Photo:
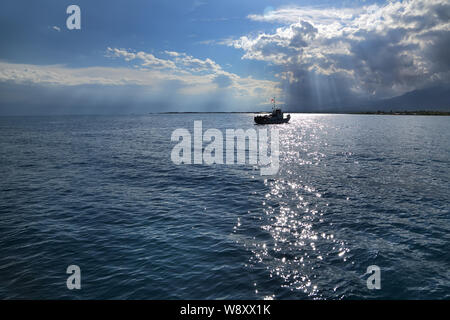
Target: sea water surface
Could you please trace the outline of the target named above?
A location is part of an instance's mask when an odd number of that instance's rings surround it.
[[[178,128],[187,128],[192,134],[194,120],[202,120],[204,129],[255,128],[251,114],[175,114],[171,115],[111,116],[0,117],[0,299],[372,299],[450,299],[450,117],[354,115],[294,114],[289,124],[277,125],[280,131],[280,170],[275,176],[263,176],[251,165],[174,165],[170,157],[172,148],[171,133]],[[81,290],[68,290],[66,268],[73,263],[81,268]],[[381,271],[381,290],[368,290],[366,270],[369,265],[378,265]]]

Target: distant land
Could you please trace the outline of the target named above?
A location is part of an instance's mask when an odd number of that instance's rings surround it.
[[[385,112],[387,111],[365,112],[355,112],[351,114],[365,114],[386,115],[428,115],[437,116],[441,115],[446,116],[450,116],[450,112],[448,111],[429,111],[425,110],[417,111],[408,111],[404,110],[406,111],[393,111]]]
[[[372,101],[357,101],[349,103],[345,106],[335,105],[316,107],[302,106],[301,101],[298,106],[280,105],[284,112],[289,113],[326,113],[349,114],[375,114],[398,115],[450,115],[450,86],[435,86],[411,91],[399,96],[387,99],[383,99]],[[192,113],[262,113],[269,112],[270,108],[269,105],[265,111],[233,111],[229,112],[225,111],[187,112],[161,112],[165,114]]]
[[[392,111],[409,110],[425,110],[450,111],[450,87],[446,86],[436,86],[412,91],[399,96],[388,99],[379,100],[374,102],[368,103],[367,107],[373,110],[376,108],[381,111],[387,111],[394,110]]]
[[[441,85],[414,90],[392,98],[374,100],[364,99],[357,101],[348,101],[342,104],[336,102],[329,105],[313,106],[303,105],[300,100],[297,105],[286,105],[281,107],[286,112],[342,113],[363,113],[367,112],[371,113],[384,112],[388,113],[401,112],[422,112],[426,111],[437,112],[450,112],[450,85]]]
[[[371,115],[419,115],[442,116],[450,116],[450,111],[430,111],[426,110],[416,111],[406,111],[408,110],[400,111],[382,111],[374,111],[352,112],[296,112],[298,111],[290,112],[285,112],[292,114],[312,114],[316,113],[325,114],[348,114]],[[204,112],[201,111],[197,112],[169,112],[149,113],[152,114],[252,114],[267,113],[266,111],[250,112],[252,111],[236,112],[225,112],[227,111],[219,112]]]
[[[176,105],[153,102],[117,101],[113,99],[106,102],[89,99],[81,95],[73,99],[66,99],[61,95],[55,95],[48,94],[36,86],[30,89],[34,92],[31,96],[36,103],[25,103],[17,97],[25,96],[19,88],[6,85],[0,83],[0,116],[19,116],[70,115],[94,115],[137,114],[160,113],[157,111],[168,110],[163,113],[194,113],[202,110],[213,113],[227,113],[227,108],[213,105],[203,106],[196,109],[177,109]],[[369,98],[362,98],[356,101],[344,100],[327,104],[315,105],[313,101],[309,104],[305,101],[294,101],[289,104],[279,104],[285,113],[304,113],[379,114],[409,114],[432,115],[447,115],[450,111],[450,85],[442,85],[414,90],[401,95],[387,99],[375,100],[369,100]],[[272,109],[268,102],[266,105],[239,105],[240,111],[237,106],[233,106],[232,113],[249,113],[268,112]]]

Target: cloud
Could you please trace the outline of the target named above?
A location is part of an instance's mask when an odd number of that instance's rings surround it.
[[[337,22],[342,23],[346,21],[350,21],[356,13],[363,11],[363,9],[347,8],[336,9],[332,8],[295,7],[282,7],[276,10],[271,10],[262,15],[252,14],[248,15],[248,19],[256,21],[276,23],[289,24],[297,23],[301,19],[312,21],[322,24],[333,24]]]
[[[53,86],[101,85],[112,85],[117,86],[131,84],[149,86],[153,86],[160,81],[175,78],[155,69],[150,73],[149,70],[134,70],[130,68],[89,67],[85,68],[71,68],[61,65],[41,65],[19,64],[0,62],[0,82],[12,82],[20,84],[37,84]]]
[[[226,41],[227,45],[244,51],[243,59],[266,61],[278,70],[278,77],[287,96],[287,100],[294,109],[300,104],[303,109],[317,109],[355,103],[368,98],[375,99],[391,97],[412,90],[435,84],[450,83],[450,59],[448,53],[450,46],[450,2],[443,0],[409,0],[405,1],[391,1],[384,5],[373,5],[356,8],[313,8],[283,7],[269,11],[262,15],[252,14],[247,17],[252,20],[278,25],[274,32],[261,32],[255,35],[246,35]]]
[[[136,59],[141,61],[141,65],[145,67],[149,67],[161,69],[172,69],[176,67],[173,61],[156,58],[153,54],[147,53],[140,51],[136,53],[124,49],[112,48],[107,47],[107,57],[123,57],[127,61],[131,61]]]
[[[204,71],[215,72],[219,72],[223,69],[215,62],[208,58],[204,60],[198,59],[188,55],[184,53],[177,53],[174,61],[180,66],[192,72],[200,72]]]
[[[62,105],[61,98],[65,95],[67,100],[73,103],[63,103],[67,108],[82,104],[93,113],[104,107],[100,105],[105,103],[111,105],[111,110],[118,110],[129,101],[129,111],[139,105],[140,110],[153,109],[152,105],[165,106],[157,111],[174,110],[194,111],[209,110],[209,105],[214,105],[215,110],[231,110],[240,111],[261,109],[261,104],[267,103],[268,97],[260,93],[265,92],[272,94],[280,91],[277,82],[243,77],[223,70],[221,66],[209,58],[199,59],[186,54],[173,51],[164,52],[165,58],[141,51],[137,52],[129,49],[107,48],[106,57],[110,59],[122,59],[130,65],[119,67],[94,67],[72,68],[62,65],[37,65],[0,62],[0,84],[3,89],[0,111],[4,108],[16,108],[17,104],[34,106],[38,102]],[[20,102],[5,92],[21,91],[16,88],[24,88]],[[45,111],[50,110],[44,106]]]
[[[173,51],[166,51],[164,52],[170,59],[164,59],[156,58],[153,54],[142,52],[134,52],[129,50],[116,48],[109,48],[108,46],[106,57],[121,57],[128,61],[139,60],[141,67],[157,68],[162,69],[176,69],[180,71],[182,70],[192,72],[200,72],[205,71],[216,72],[221,71],[222,68],[215,62],[208,58],[202,60],[186,54]]]
[[[249,97],[256,100],[258,105],[267,102],[267,97],[259,95],[260,89],[264,92],[271,92],[271,95],[280,93],[277,82],[266,80],[259,80],[248,77],[244,78],[232,73],[226,71],[218,64],[209,58],[203,59],[196,58],[185,53],[170,51],[163,52],[169,58],[165,59],[154,58],[159,60],[161,65],[165,65],[167,69],[163,74],[177,79],[184,84],[183,93],[199,94],[202,90],[200,84],[208,88],[208,90],[227,89],[229,94],[238,97],[247,99]],[[108,48],[107,51],[115,56],[121,56],[127,61],[139,60],[138,68],[154,70],[154,65],[145,63],[144,59],[137,59],[138,56],[144,56],[148,54],[136,53],[122,49],[116,49]]]

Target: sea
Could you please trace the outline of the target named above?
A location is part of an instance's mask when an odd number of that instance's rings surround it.
[[[274,125],[279,131],[279,170],[274,176],[263,176],[253,164],[173,164],[170,154],[176,143],[171,140],[172,131],[181,128],[193,132],[194,121],[202,121],[203,129],[261,129],[253,124],[253,114],[150,114],[146,115],[84,116],[0,117],[0,299],[390,299],[450,299],[450,117],[438,116],[352,115],[324,114],[293,114],[289,124]],[[80,289],[69,289],[67,268],[73,264],[79,267]],[[378,289],[368,285],[374,278],[370,266],[378,268]]]

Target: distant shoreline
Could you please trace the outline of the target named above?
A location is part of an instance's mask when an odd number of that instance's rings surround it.
[[[388,111],[390,112],[382,111],[378,111],[374,112],[363,112],[349,113],[352,114],[359,114],[380,115],[429,115],[438,116],[442,115],[444,116],[448,116],[450,115],[450,111]]]
[[[367,111],[365,112],[286,112],[284,113],[299,114],[344,114],[367,115],[419,115],[442,116],[450,116],[450,111],[388,111],[390,112],[384,111]],[[228,112],[224,111],[222,112],[218,111],[212,112],[205,111],[203,112],[168,112],[150,113],[153,114],[252,114],[269,113],[265,111],[258,111],[254,112],[250,111],[241,111],[243,112],[236,111],[232,111]]]
[[[132,116],[155,115],[163,115],[202,114],[266,114],[270,112],[266,111],[232,111],[228,112],[224,111],[207,112],[209,111],[199,112],[188,111],[186,112],[158,112],[136,113],[126,113],[104,114],[6,114],[0,115],[0,118],[15,117],[48,117],[53,116],[57,117],[78,116],[86,117],[93,116]],[[411,115],[434,116],[450,116],[450,111],[395,111],[390,112],[382,111],[353,112],[326,112],[322,111],[310,112],[300,112],[296,111],[292,112],[286,111],[285,114],[324,114],[347,115]]]

